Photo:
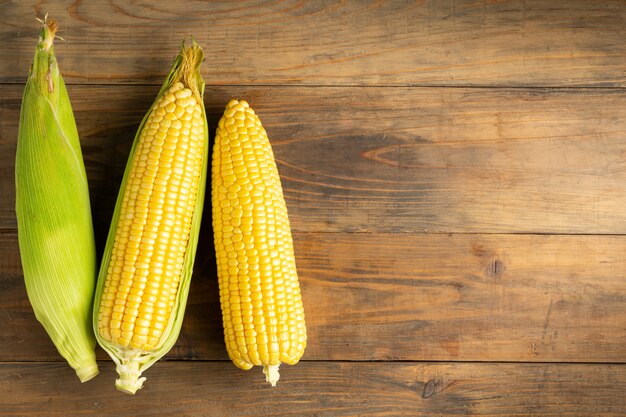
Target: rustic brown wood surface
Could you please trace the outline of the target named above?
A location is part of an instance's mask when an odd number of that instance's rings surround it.
[[[271,138],[284,186],[293,229],[302,231],[475,232],[626,233],[626,89],[497,89],[431,88],[209,87],[205,93],[211,136],[229,98],[246,97],[257,110]],[[159,86],[73,86],[69,88],[81,135],[99,229],[106,231],[132,139],[141,119],[157,93]],[[23,85],[5,86],[6,95],[0,99],[1,120],[0,149],[5,155],[14,155]],[[7,158],[0,184],[7,192],[0,197],[0,227],[15,227],[12,158]]]
[[[112,387],[115,371],[110,363],[103,365],[99,377],[82,386],[71,374],[71,369],[59,363],[7,363],[0,365],[0,414],[36,416],[67,415],[160,417],[171,416],[261,416],[265,417],[308,416],[462,416],[479,414],[493,416],[562,416],[585,417],[598,415],[620,417],[626,414],[623,391],[626,386],[626,365],[563,364],[393,363],[357,363],[307,362],[280,370],[283,378],[289,381],[273,389],[265,384],[261,370],[239,371],[230,362],[160,362],[147,372],[150,383],[134,397],[123,396]]]
[[[626,269],[626,236],[474,235],[411,235],[352,233],[297,233],[293,236],[306,309],[309,340],[305,360],[399,360],[624,362],[626,341],[626,281],[623,274]],[[0,244],[6,248],[6,255],[0,263],[7,284],[0,295],[0,329],[0,357],[9,360],[58,360],[53,346],[31,312],[22,283],[15,232],[0,233]],[[208,232],[200,243],[200,258],[192,284],[188,310],[181,337],[169,359],[227,360],[223,341],[216,274]],[[27,350],[15,349],[15,345],[30,346]]]
[[[626,5],[623,1],[495,0],[217,2],[29,1],[0,2],[0,284],[0,416],[288,416],[463,416],[626,416],[626,82]],[[98,348],[101,376],[82,386],[60,357],[32,312],[23,285],[14,212],[14,159],[21,96],[37,38],[36,18],[48,13],[59,21],[62,38],[55,46],[76,115],[89,178],[98,248],[101,253],[125,162],[137,126],[155,96],[183,39],[191,34],[205,50],[206,103],[211,136],[228,99],[245,97],[260,114],[274,147],[292,223],[310,341],[301,364],[284,368],[277,389],[267,386],[259,369],[243,372],[227,361],[222,335],[209,209],[205,215],[190,297],[181,336],[167,358],[146,372],[147,386],[134,398],[115,391],[112,361]]]
[[[0,30],[4,55],[12,59],[0,60],[0,82],[23,82],[32,54],[33,15],[48,12],[58,19],[66,43],[59,43],[57,48],[67,81],[85,83],[162,83],[163,69],[169,66],[184,37],[192,35],[205,48],[207,59],[203,72],[209,84],[455,85],[625,86],[626,82],[625,14],[623,1],[518,0],[514,1],[471,0],[367,1],[328,2],[291,0],[274,2],[256,1],[238,2],[124,1],[27,1],[5,2],[2,8],[3,24]]]

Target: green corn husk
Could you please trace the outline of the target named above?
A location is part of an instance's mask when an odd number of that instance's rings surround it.
[[[94,352],[95,340],[91,324],[92,307],[96,273],[96,252],[87,181],[77,129],[67,91],[59,71],[53,48],[56,25],[54,21],[45,19],[31,70],[25,89],[21,109],[16,158],[16,207],[19,245],[27,293],[36,316],[43,325],[59,352],[76,372],[82,383],[99,374]]]
[[[205,83],[198,69],[204,58],[202,49],[194,42],[190,48],[183,46],[156,98],[155,103],[174,83],[179,81],[192,89],[198,96],[204,119],[204,144],[202,170],[187,249],[185,254],[182,275],[180,279],[176,300],[159,346],[152,351],[134,351],[128,348],[122,348],[106,340],[100,335],[98,327],[98,317],[116,232],[120,218],[120,214],[124,193],[141,133],[149,116],[155,109],[154,104],[144,117],[138,129],[131,149],[115,207],[97,282],[93,314],[93,327],[98,343],[110,356],[116,364],[116,370],[119,376],[115,384],[118,390],[131,394],[142,388],[146,377],[141,377],[142,373],[164,356],[174,345],[179,336],[186,306],[199,234],[204,201],[208,155],[208,132],[205,107],[203,101]]]

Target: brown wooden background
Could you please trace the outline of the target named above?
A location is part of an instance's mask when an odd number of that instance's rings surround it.
[[[208,2],[200,1],[15,1],[0,1],[0,409],[5,416],[227,416],[455,416],[459,415],[626,416],[626,4],[622,1],[497,0]],[[228,363],[222,338],[209,210],[206,215],[183,333],[169,356],[148,371],[146,387],[133,398],[118,392],[113,387],[114,369],[101,350],[101,375],[83,386],[63,362],[32,313],[25,294],[15,231],[13,169],[21,95],[37,38],[38,25],[34,18],[47,12],[58,20],[65,42],[57,42],[56,50],[74,108],[89,176],[98,243],[101,252],[128,151],[137,126],[155,96],[183,38],[192,35],[205,50],[206,105],[212,133],[229,98],[246,98],[260,114],[274,147],[292,221],[310,341],[303,361],[295,367],[285,366],[277,389],[266,385],[259,370],[243,372]]]

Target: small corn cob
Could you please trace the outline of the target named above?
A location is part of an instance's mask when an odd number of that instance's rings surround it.
[[[291,230],[279,175],[268,137],[258,117],[246,101],[231,100],[218,126],[213,152],[212,167],[212,195],[213,223],[221,305],[226,345],[229,356],[237,367],[248,371],[254,365],[262,366],[267,381],[274,387],[279,378],[278,368],[281,362],[293,365],[299,361],[306,346],[306,331],[303,306],[296,269]]]
[[[201,48],[195,44],[191,47],[183,47],[157,98],[141,124],[132,148],[118,198],[99,276],[94,313],[94,328],[98,341],[116,363],[120,378],[115,383],[119,390],[132,394],[142,387],[144,379],[140,374],[163,356],[174,344],[180,331],[186,303],[196,249],[204,197],[207,164],[208,136],[203,98],[204,83],[198,69],[204,57]]]
[[[67,91],[58,68],[53,46],[57,25],[46,16],[23,97],[20,119],[16,158],[16,209],[19,245],[27,293],[37,319],[41,322],[60,353],[74,369],[83,383],[99,374],[94,352],[95,339],[91,325],[91,314],[96,274],[96,253],[87,181],[77,129]]]

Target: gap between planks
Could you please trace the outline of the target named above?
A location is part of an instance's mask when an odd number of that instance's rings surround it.
[[[343,84],[339,85],[327,84],[287,84],[249,83],[227,83],[223,84],[217,83],[207,83],[204,88],[220,88],[224,87],[243,88],[342,88],[350,89],[351,88],[408,88],[441,89],[465,89],[488,90],[557,90],[569,91],[584,90],[626,91],[626,87],[610,85],[596,85],[592,86],[586,85],[577,86],[555,85],[540,86],[536,85],[476,85],[416,84],[387,84],[379,85],[357,84]],[[162,85],[155,83],[106,83],[96,82],[92,83],[76,82],[65,82],[66,85],[77,86],[91,86],[96,87],[119,86],[148,87]],[[0,83],[0,86],[5,86],[25,85],[25,81],[5,81]]]
[[[625,237],[626,233],[580,233],[574,232],[570,233],[564,232],[553,233],[549,232],[496,232],[468,232],[422,231],[418,232],[402,230],[393,232],[383,232],[362,230],[346,231],[327,231],[322,230],[320,231],[302,232],[305,233],[314,233],[322,235],[331,235],[346,234],[365,235],[378,234],[382,233],[403,236],[427,235],[464,236],[480,236],[484,235],[495,236],[552,236],[557,237],[561,236],[568,237],[574,237],[578,236],[585,237]],[[0,234],[4,234],[17,233],[17,228],[6,228],[0,227]]]
[[[490,364],[531,365],[535,366],[546,365],[596,365],[619,366],[626,366],[626,362],[616,361],[540,361],[486,360],[460,360],[456,359],[436,360],[431,359],[427,360],[367,360],[325,359],[301,359],[299,363],[307,363],[314,364],[318,363],[349,364],[421,364],[425,365],[432,364]],[[199,363],[233,363],[228,359],[215,359],[171,358],[164,357],[157,362],[168,363],[186,363],[190,362]],[[0,366],[7,365],[34,364],[52,364],[67,363],[64,359],[59,358],[54,360],[14,360],[6,361],[0,360]],[[105,364],[111,362],[111,360],[101,359],[95,361],[100,364]]]

